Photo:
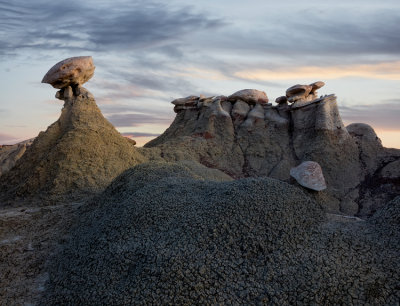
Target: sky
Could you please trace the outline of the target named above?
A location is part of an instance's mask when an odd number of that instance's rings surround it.
[[[360,122],[371,124],[385,146],[400,148],[400,1],[353,0],[317,1],[272,1],[202,0],[191,3],[183,0],[155,1],[112,1],[0,0],[0,144],[11,144],[36,136],[59,117],[63,102],[54,98],[56,90],[49,85],[40,83],[44,75],[54,64],[68,57],[92,55],[96,68],[94,77],[83,86],[91,91],[104,115],[123,135],[132,137],[141,145],[163,132],[175,118],[171,100],[192,95],[229,95],[241,89],[252,88],[265,91],[272,102],[294,84],[307,84],[320,80],[326,83],[318,94],[336,94],[341,115],[345,123]]]

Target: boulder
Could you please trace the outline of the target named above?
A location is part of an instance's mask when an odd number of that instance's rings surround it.
[[[239,91],[238,91],[228,97],[228,101],[229,101],[233,102],[237,100],[241,100],[249,104],[267,104],[269,100],[265,92],[253,89],[244,89]]]
[[[324,177],[322,171],[321,166],[317,162],[309,161],[305,161],[298,166],[290,170],[290,175],[301,185],[307,188],[317,191],[321,191],[326,189],[326,185]]]
[[[289,102],[295,102],[298,100],[305,100],[308,96],[312,89],[312,86],[308,85],[302,85],[298,84],[291,87],[286,90],[286,95],[288,99]]]
[[[51,84],[55,88],[61,89],[70,86],[82,85],[90,79],[91,79],[94,73],[95,67],[91,56],[83,56],[79,57],[74,57],[66,59],[58,63],[51,68],[42,79],[42,83],[46,83]]]
[[[281,96],[277,98],[276,98],[275,102],[279,104],[287,104],[287,100],[288,100],[286,96]]]
[[[316,94],[318,93],[315,91],[321,88],[325,85],[325,83],[321,81],[316,81],[318,82],[315,82],[309,85],[313,87],[312,88],[311,93]]]

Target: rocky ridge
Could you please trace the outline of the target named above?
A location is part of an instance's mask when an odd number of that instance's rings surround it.
[[[175,106],[176,118],[169,128],[160,136],[146,144],[146,148],[157,148],[162,156],[168,160],[191,159],[210,167],[219,169],[235,178],[266,176],[290,182],[290,170],[305,161],[314,161],[321,165],[328,189],[323,195],[327,210],[349,214],[368,215],[395,196],[399,186],[396,180],[387,181],[393,191],[380,198],[376,195],[373,201],[363,193],[363,187],[367,179],[373,180],[381,175],[379,169],[383,167],[390,161],[398,160],[400,150],[391,150],[384,148],[372,128],[365,124],[368,128],[358,128],[354,133],[354,125],[350,125],[348,130],[341,120],[335,95],[317,96],[317,90],[325,84],[319,81],[308,85],[296,85],[288,89],[285,96],[277,98],[275,106],[268,102],[267,96],[264,92],[248,89],[240,91],[229,96],[203,97],[192,96],[171,101]]]

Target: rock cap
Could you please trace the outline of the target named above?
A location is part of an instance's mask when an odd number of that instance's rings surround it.
[[[70,86],[82,85],[90,79],[91,79],[94,73],[95,67],[91,56],[82,56],[78,57],[72,57],[59,62],[52,67],[45,75],[42,80],[42,83],[46,83],[51,84],[55,88],[61,89]]]
[[[254,89],[244,89],[239,91],[238,91],[228,97],[228,101],[232,102],[237,100],[241,100],[249,104],[267,104],[269,100],[266,93],[265,92]]]

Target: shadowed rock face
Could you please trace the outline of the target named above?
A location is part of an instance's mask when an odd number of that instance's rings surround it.
[[[305,161],[315,161],[321,165],[328,189],[321,194],[326,200],[327,209],[331,211],[365,215],[371,213],[370,204],[361,204],[370,201],[370,197],[365,195],[362,187],[367,177],[373,178],[379,168],[387,163],[398,159],[400,150],[388,150],[383,147],[371,128],[363,125],[357,129],[350,127],[348,132],[341,119],[335,95],[316,97],[316,90],[324,85],[323,81],[308,85],[309,93],[289,106],[284,98],[279,98],[276,107],[269,103],[256,103],[234,94],[229,97],[220,96],[207,98],[191,96],[189,105],[179,108],[175,105],[176,118],[169,128],[160,136],[146,144],[146,148],[157,148],[162,156],[168,160],[190,159],[198,161],[207,166],[219,169],[236,178],[258,176],[266,176],[290,182],[290,169]],[[391,192],[389,197],[374,196],[375,207],[379,207],[392,198],[395,193]],[[397,183],[393,180],[389,183],[396,190]],[[243,93],[249,90],[237,92]]]

